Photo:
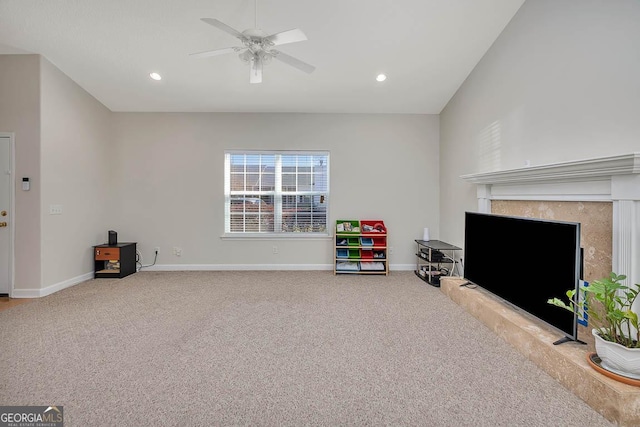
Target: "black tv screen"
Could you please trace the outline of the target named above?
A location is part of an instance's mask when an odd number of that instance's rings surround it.
[[[570,312],[548,304],[546,300],[556,297],[563,298],[568,289],[578,289],[580,276],[581,259],[580,254],[580,224],[576,223],[466,212],[465,219],[464,274],[466,280],[485,289],[542,320],[563,332],[573,340],[577,340],[577,317]]]

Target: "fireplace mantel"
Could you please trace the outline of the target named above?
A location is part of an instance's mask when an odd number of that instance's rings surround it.
[[[621,155],[571,161],[498,171],[469,174],[460,177],[464,180],[477,186],[478,212],[491,213],[491,200],[588,201],[604,201],[613,203],[612,269],[620,274],[626,274],[631,283],[640,283],[640,152]]]
[[[631,154],[564,162],[514,169],[464,175],[460,178],[475,184],[504,184],[561,181],[590,180],[615,176],[640,174],[640,153],[631,153]]]

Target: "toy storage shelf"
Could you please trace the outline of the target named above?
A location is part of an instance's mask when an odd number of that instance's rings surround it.
[[[334,274],[358,274],[389,275],[387,239],[387,229],[382,220],[337,220],[335,231],[334,270]]]

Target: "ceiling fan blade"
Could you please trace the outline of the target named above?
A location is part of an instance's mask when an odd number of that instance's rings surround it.
[[[262,83],[262,75],[263,63],[259,56],[255,56],[251,63],[250,79],[250,83]]]
[[[231,47],[227,47],[229,48],[224,48],[213,50],[189,54],[190,56],[198,58],[202,58],[216,56],[228,53],[239,52],[247,48]]]
[[[311,65],[284,53],[280,51],[274,50],[270,51],[274,58],[307,73],[312,73],[315,69],[315,67]]]
[[[301,30],[296,28],[297,29],[293,29],[277,33],[264,37],[264,39],[270,42],[274,45],[280,45],[288,43],[291,43],[308,40],[306,36]]]
[[[245,41],[246,37],[242,33],[214,18],[201,18],[202,21],[209,24],[238,38]]]

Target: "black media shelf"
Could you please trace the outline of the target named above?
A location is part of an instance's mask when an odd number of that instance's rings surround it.
[[[456,258],[456,251],[461,250],[459,247],[437,240],[415,240],[417,247],[416,256],[417,260],[414,272],[420,279],[432,286],[436,287],[440,287],[440,279],[451,275],[456,267],[457,263]]]

